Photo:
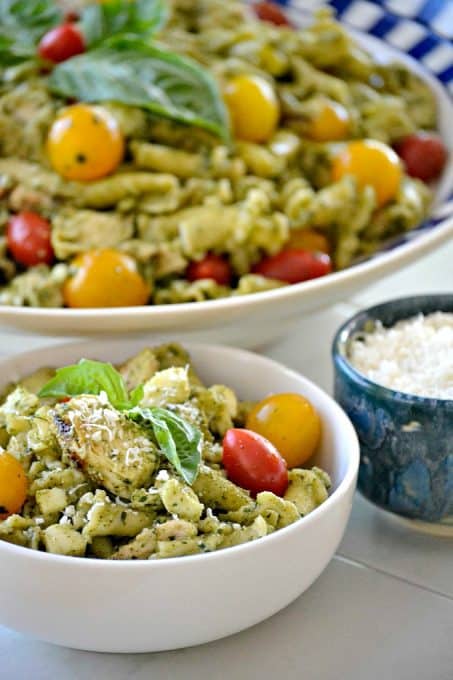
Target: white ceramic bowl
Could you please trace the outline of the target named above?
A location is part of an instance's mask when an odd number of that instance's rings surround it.
[[[314,280],[271,291],[250,295],[197,303],[106,309],[50,309],[0,306],[0,324],[43,334],[77,335],[142,332],[176,337],[183,330],[189,340],[227,343],[245,347],[256,347],[283,335],[293,323],[304,314],[327,307],[360,291],[390,273],[397,271],[426,254],[453,236],[453,215],[441,222],[420,231],[414,231],[406,241],[394,248],[377,254],[367,261],[342,271]],[[351,29],[353,36],[380,61],[396,60],[403,62],[428,82],[438,102],[440,133],[450,153],[450,161],[437,187],[434,211],[453,194],[453,100],[437,78],[428,74],[425,66],[395,47],[390,43]],[[296,8],[291,16],[295,23],[305,23],[308,16],[298,10],[300,2],[288,3]]]
[[[315,462],[327,470],[332,477],[333,488],[327,501],[305,518],[263,539],[214,553],[155,561],[116,562],[52,555],[0,541],[0,624],[49,642],[87,650],[110,652],[144,652],[178,648],[207,642],[237,632],[265,619],[287,605],[309,587],[330,561],[342,537],[350,512],[359,461],[358,441],[350,421],[332,398],[303,377],[266,358],[239,350],[218,346],[188,345],[197,369],[207,383],[222,382],[232,386],[243,399],[259,399],[272,392],[294,391],[306,395],[318,410],[323,422],[322,443]],[[124,360],[143,346],[143,342],[115,340],[68,344],[26,353],[0,362],[1,388],[7,383],[43,365],[61,365],[74,362],[83,356],[116,362]]]

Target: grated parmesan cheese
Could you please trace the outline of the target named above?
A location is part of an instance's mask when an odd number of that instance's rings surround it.
[[[360,334],[360,338],[351,342],[349,349],[349,360],[355,369],[374,382],[394,390],[418,396],[445,399],[453,399],[453,313],[436,312],[426,316],[422,314],[397,323],[392,327],[386,328],[379,322],[373,332]]]

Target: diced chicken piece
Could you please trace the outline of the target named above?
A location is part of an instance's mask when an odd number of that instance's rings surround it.
[[[30,427],[30,421],[29,416],[34,413],[39,403],[38,397],[21,386],[17,386],[8,396],[0,408],[0,426],[5,427],[9,435],[14,435],[20,432],[27,431]]]
[[[63,451],[78,463],[92,480],[112,493],[124,498],[130,498],[132,491],[139,488],[149,486],[157,461],[158,456],[156,447],[148,438],[140,426],[128,420],[126,416],[112,408],[110,404],[100,397],[92,395],[85,395],[71,399],[68,403],[56,405],[53,414],[57,440]]]
[[[46,516],[62,512],[68,504],[68,500],[66,492],[64,489],[58,487],[54,487],[49,489],[43,489],[36,492],[36,502],[42,515]]]
[[[80,533],[74,529],[66,525],[54,524],[45,529],[43,533],[43,539],[45,548],[47,552],[56,554],[72,556],[84,556],[87,543],[87,539]]]
[[[157,406],[164,406],[169,403],[175,404],[184,403],[189,399],[191,389],[189,379],[187,368],[173,367],[158,372],[149,380],[144,384],[144,395],[141,404],[146,407]]]

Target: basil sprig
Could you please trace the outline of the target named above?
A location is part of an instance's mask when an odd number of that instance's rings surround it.
[[[201,459],[201,445],[202,435],[198,429],[174,413],[166,409],[156,407],[150,408],[137,407],[127,412],[128,417],[152,432],[160,448],[170,462],[188,484],[192,484],[197,476]]]
[[[112,406],[120,410],[132,408],[138,404],[143,396],[143,387],[141,386],[128,395],[122,375],[111,364],[85,359],[81,359],[78,364],[56,369],[56,375],[39,392],[39,397],[71,397],[86,394],[100,395],[101,391],[105,392]]]
[[[35,57],[37,44],[42,35],[62,21],[62,12],[57,6],[54,0],[0,0],[0,67],[13,65]]]
[[[139,36],[143,38],[148,38],[158,31],[166,22],[168,15],[168,9],[164,0],[109,0],[108,2],[96,3],[87,6],[82,12],[78,25],[84,37],[86,45],[91,48],[116,35]]]
[[[59,64],[50,75],[48,83],[50,90],[58,95],[86,102],[96,102],[111,101],[145,109],[159,116],[205,129],[224,139],[228,138],[228,118],[218,86],[211,74],[194,61],[131,37],[119,37],[108,41],[102,46]]]
[[[138,406],[143,397],[144,390],[142,384],[128,394],[122,375],[110,364],[81,358],[80,363],[57,369],[55,376],[39,392],[39,397],[71,397],[87,394],[98,395],[104,391],[113,407],[124,412],[127,417],[152,433],[161,451],[188,484],[192,484],[196,478],[201,460],[201,447],[202,435],[198,429],[168,409],[156,407],[142,408]]]

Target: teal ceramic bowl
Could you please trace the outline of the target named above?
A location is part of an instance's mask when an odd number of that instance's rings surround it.
[[[453,400],[420,397],[388,389],[364,377],[349,363],[348,356],[351,341],[365,331],[371,332],[377,320],[387,327],[420,313],[427,314],[437,311],[453,313],[453,294],[437,294],[392,300],[360,312],[345,323],[336,334],[333,345],[333,357],[335,376],[335,398],[351,419],[360,440],[361,454],[358,488],[364,496],[382,509],[413,521],[421,528],[440,527],[444,529],[435,533],[453,533]]]

